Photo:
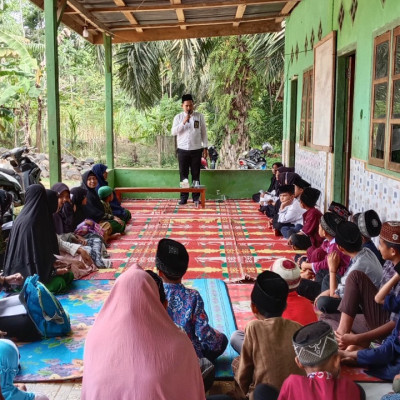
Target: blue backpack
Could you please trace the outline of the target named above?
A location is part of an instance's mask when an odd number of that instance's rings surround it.
[[[35,274],[34,276],[27,277],[19,297],[22,304],[24,305],[29,316],[42,336],[46,338],[67,335],[71,330],[71,328],[69,316],[55,296],[39,281],[39,277]]]

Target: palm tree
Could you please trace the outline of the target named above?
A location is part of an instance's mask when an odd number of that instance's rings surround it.
[[[116,55],[116,61],[119,66],[118,71],[121,86],[130,96],[135,107],[139,109],[145,109],[153,106],[161,99],[163,92],[168,93],[170,97],[181,95],[183,91],[191,91],[195,94],[201,82],[201,71],[206,63],[213,44],[212,39],[187,39],[185,40],[150,42],[145,42],[122,45]]]

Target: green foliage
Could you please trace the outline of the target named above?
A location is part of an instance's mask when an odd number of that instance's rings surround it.
[[[282,139],[282,104],[274,101],[276,91],[282,78],[284,32],[274,34],[208,39],[194,39],[120,45],[114,45],[114,116],[114,132],[118,140],[129,138],[131,147],[142,146],[138,157],[133,157],[129,151],[118,154],[118,163],[128,164],[139,158],[140,165],[155,165],[149,149],[155,149],[155,138],[159,135],[170,135],[173,117],[181,111],[179,98],[185,92],[191,92],[194,96],[197,110],[205,115],[210,143],[220,149],[225,139],[234,146],[240,142],[259,147],[264,141],[271,141],[276,149]],[[44,44],[44,14],[27,0],[4,0],[4,9],[0,11],[0,127],[1,143],[6,140],[20,144],[19,132],[35,135],[35,129],[42,130],[41,142],[45,150],[47,141],[45,126],[46,104],[44,83],[46,78]],[[94,46],[62,24],[58,29],[59,57],[59,75],[62,148],[79,155],[104,159],[105,149],[104,126],[104,47]],[[165,166],[176,166],[176,158],[167,156],[160,162]]]
[[[249,111],[249,116],[248,120],[249,124],[249,129],[252,147],[260,147],[264,142],[269,142],[273,145],[275,150],[277,146],[280,146],[283,138],[283,121],[282,117],[283,111],[283,102],[276,102],[273,97],[267,90],[263,90],[258,99],[253,100],[252,107]],[[271,103],[273,107],[271,109]]]
[[[139,141],[151,142],[154,141],[157,135],[170,135],[173,119],[175,115],[182,111],[180,103],[177,99],[171,99],[166,96],[163,96],[160,103],[147,111],[135,111],[133,125],[132,133],[130,136],[130,140],[134,142]]]

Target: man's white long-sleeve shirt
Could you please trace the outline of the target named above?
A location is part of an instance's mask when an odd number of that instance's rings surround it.
[[[172,135],[177,137],[177,148],[184,150],[195,150],[208,147],[207,133],[206,128],[204,117],[201,113],[195,112],[192,113],[189,121],[184,124],[183,123],[187,115],[184,111],[174,117],[172,129]]]

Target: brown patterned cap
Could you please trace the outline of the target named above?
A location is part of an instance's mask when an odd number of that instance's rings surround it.
[[[400,245],[400,221],[388,221],[384,223],[383,223],[380,234],[380,238],[390,243]]]

